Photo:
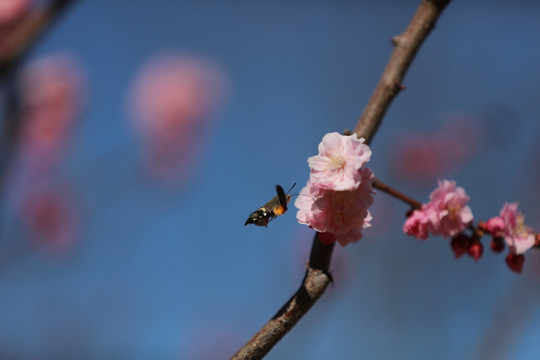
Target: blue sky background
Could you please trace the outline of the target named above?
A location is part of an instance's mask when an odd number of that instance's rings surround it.
[[[67,12],[34,50],[30,58],[66,51],[81,59],[88,81],[89,103],[75,130],[69,153],[56,177],[75,191],[81,217],[81,231],[74,250],[62,256],[47,256],[28,245],[24,230],[8,210],[3,211],[0,236],[0,354],[11,359],[218,359],[231,357],[281,306],[300,285],[313,233],[296,222],[294,208],[266,228],[243,226],[246,216],[273,196],[275,184],[303,186],[308,177],[307,157],[317,153],[317,146],[324,133],[352,128],[368,99],[392,50],[389,39],[403,31],[419,1],[263,2],[96,0],[82,1]],[[267,359],[396,359],[529,359],[537,355],[540,313],[535,301],[540,294],[540,253],[528,252],[523,274],[515,275],[504,264],[504,254],[493,254],[486,245],[484,257],[476,264],[468,257],[455,260],[447,239],[433,238],[423,243],[401,233],[406,206],[380,192],[375,197],[373,226],[359,243],[336,249],[332,267],[336,282],[297,326],[272,350]],[[505,201],[519,201],[529,224],[540,231],[539,185],[540,3],[536,1],[456,1],[451,3],[418,55],[404,81],[407,88],[393,103],[373,143],[371,167],[379,178],[425,202],[437,181],[419,184],[398,177],[391,171],[395,139],[408,132],[430,133],[441,129],[451,114],[468,114],[482,124],[480,149],[461,167],[441,176],[455,180],[468,191],[476,220],[497,215]],[[137,139],[129,124],[126,97],[138,68],[152,56],[165,51],[178,51],[211,58],[221,66],[229,80],[229,92],[204,153],[186,186],[162,188],[142,174]]]

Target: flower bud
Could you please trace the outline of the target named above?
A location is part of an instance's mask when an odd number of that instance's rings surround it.
[[[505,247],[504,240],[504,238],[496,236],[494,236],[490,244],[491,249],[496,253],[499,253],[503,251]]]
[[[472,244],[471,244],[468,250],[468,254],[472,257],[473,257],[475,262],[477,262],[480,257],[482,257],[483,251],[483,246],[480,242],[476,242]]]
[[[459,233],[452,238],[451,243],[450,243],[455,256],[455,258],[459,258],[463,255],[468,252],[469,248],[469,244],[471,239],[463,233]]]
[[[524,255],[520,254],[521,255],[517,255],[513,253],[509,253],[505,259],[508,266],[511,270],[517,273],[521,273],[525,259]]]

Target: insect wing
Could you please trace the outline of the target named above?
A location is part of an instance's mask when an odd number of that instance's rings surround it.
[[[280,205],[283,206],[285,211],[287,210],[287,205],[288,201],[287,200],[287,196],[284,191],[282,187],[280,185],[276,185],[276,192],[277,192]]]

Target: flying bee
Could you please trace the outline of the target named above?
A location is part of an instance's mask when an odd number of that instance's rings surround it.
[[[276,189],[277,195],[275,196],[269,201],[264,205],[252,213],[245,222],[245,226],[248,224],[254,224],[258,226],[263,226],[267,227],[267,224],[278,216],[284,214],[287,210],[287,205],[291,198],[289,194],[296,184],[295,182],[286,194],[283,189],[280,185],[276,185]]]

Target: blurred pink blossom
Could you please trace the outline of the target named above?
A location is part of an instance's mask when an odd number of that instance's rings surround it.
[[[21,210],[21,217],[23,221],[31,231],[33,235],[34,244],[41,249],[49,253],[62,253],[69,249],[75,242],[78,227],[77,220],[73,203],[66,193],[48,189],[35,192],[24,201]]]
[[[525,224],[523,214],[518,209],[518,203],[505,203],[500,213],[500,216],[490,219],[486,224],[487,230],[491,232],[491,230],[495,231],[498,234],[491,234],[495,236],[503,236],[511,252],[518,255],[522,254],[535,245],[535,235],[531,228]],[[497,226],[488,227],[488,224],[497,224]]]
[[[56,164],[65,147],[74,122],[80,114],[84,97],[84,82],[81,69],[74,57],[59,54],[41,58],[31,63],[23,70],[19,86],[21,99],[23,128],[22,132],[21,149],[24,160],[32,166],[47,169],[52,165]]]
[[[30,4],[30,0],[0,0],[0,30],[6,26],[10,25],[14,22],[18,20],[29,10]]]
[[[483,146],[483,126],[478,118],[473,115],[460,113],[449,116],[441,128],[433,132],[412,132],[400,133],[392,143],[394,144],[391,155],[392,171],[401,178],[411,180],[415,183],[430,181],[434,178],[445,176],[456,171]]]
[[[330,189],[335,191],[346,190],[350,190],[357,187],[361,181],[361,175],[358,170],[369,161],[372,153],[370,147],[364,144],[365,140],[363,138],[359,139],[355,133],[347,137],[336,132],[325,134],[319,146],[319,154],[308,159],[308,163],[311,170],[310,178],[313,184],[321,188]]]
[[[439,149],[439,143],[438,139],[429,136],[412,133],[405,135],[401,135],[398,139],[394,141],[394,146],[392,164],[392,169],[400,178],[411,179],[418,181],[427,181],[444,173],[445,164],[441,159],[441,155]]]
[[[446,237],[451,237],[463,231],[473,220],[473,215],[470,207],[466,205],[470,199],[463,188],[457,187],[455,181],[441,180],[438,181],[439,186],[430,194],[430,202],[422,205],[421,210],[415,210],[404,224],[403,231],[420,239],[427,239],[426,226],[428,232],[434,235],[440,235]]]
[[[428,230],[429,218],[423,210],[414,210],[412,214],[406,221],[403,227],[403,231],[409,235],[415,236],[418,239],[424,240],[428,238]]]
[[[296,200],[295,205],[299,210],[296,215],[299,223],[308,225],[320,233],[319,238],[324,243],[331,243],[337,241],[343,246],[361,239],[363,229],[370,226],[371,216],[368,209],[373,202],[373,194],[372,183],[374,175],[370,168],[363,167],[370,157],[371,151],[368,146],[363,144],[365,139],[358,139],[356,135],[346,136],[336,133],[326,134],[319,146],[319,155],[308,159],[308,163],[311,168],[310,178]]]
[[[188,173],[197,155],[202,148],[213,116],[224,95],[225,77],[223,73],[216,65],[193,56],[174,54],[155,57],[144,65],[138,74],[129,97],[129,105],[135,127],[142,141],[145,164],[150,173],[160,178],[174,177],[180,170],[183,178]]]

